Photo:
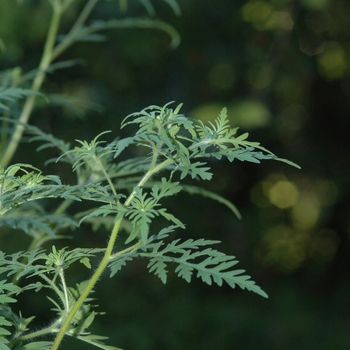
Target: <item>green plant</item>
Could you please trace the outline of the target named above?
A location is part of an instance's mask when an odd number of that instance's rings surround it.
[[[238,128],[230,128],[226,109],[222,110],[213,123],[204,124],[201,120],[192,120],[180,114],[181,104],[172,109],[170,103],[162,107],[150,106],[125,118],[120,128],[135,127],[135,135],[121,139],[117,137],[111,142],[102,141],[101,137],[109,131],[99,134],[90,142],[77,140],[77,145],[73,148],[67,143],[27,123],[41,90],[47,71],[59,67],[52,63],[63,51],[77,40],[90,38],[91,34],[106,28],[131,27],[144,27],[159,28],[168,32],[176,39],[176,32],[167,24],[150,19],[111,20],[84,25],[97,0],[88,1],[69,33],[56,45],[56,39],[61,17],[74,0],[49,0],[53,14],[41,62],[29,87],[25,86],[27,79],[17,74],[18,70],[7,72],[0,91],[2,131],[0,181],[0,226],[23,230],[32,240],[27,250],[10,254],[0,253],[0,303],[0,349],[58,349],[64,336],[74,337],[102,349],[118,349],[102,344],[103,336],[89,334],[88,329],[97,314],[91,294],[102,273],[108,270],[111,278],[129,261],[140,257],[149,259],[148,269],[166,283],[168,265],[175,264],[175,274],[189,282],[194,274],[205,283],[221,285],[225,282],[234,289],[236,285],[267,298],[267,294],[239,269],[235,269],[236,259],[212,248],[218,241],[203,239],[173,239],[173,231],[185,228],[185,224],[168,211],[162,204],[164,198],[173,196],[182,191],[200,194],[225,204],[239,217],[236,207],[217,194],[183,182],[187,178],[209,181],[212,177],[209,159],[227,158],[230,162],[237,160],[258,163],[262,160],[274,159],[294,165],[290,162],[279,158],[255,142],[247,141],[248,133],[237,135]],[[70,164],[76,176],[75,185],[63,184],[58,176],[44,174],[33,165],[22,163],[9,165],[25,130],[31,136],[29,140],[40,142],[39,150],[54,147],[60,151],[60,156],[47,162],[64,162]],[[110,235],[105,249],[92,248],[58,249],[53,244],[48,252],[43,245],[61,238],[83,221],[97,228],[102,224],[109,229]],[[34,331],[30,326],[35,316],[25,317],[11,307],[19,294],[29,290],[45,294],[53,304],[54,321],[50,325]],[[68,286],[65,276],[71,265],[77,262],[94,271],[89,279],[77,282],[75,287]],[[74,201],[91,202],[90,209],[72,213],[67,210]],[[123,150],[136,147],[144,149],[139,156],[123,158]],[[61,202],[54,211],[47,211],[46,204],[48,198],[58,198]],[[155,233],[152,224],[158,217],[169,223]],[[103,256],[96,267],[92,269],[90,259],[96,256]],[[178,13],[177,1],[164,0]],[[127,7],[127,1],[119,1],[123,12]],[[140,1],[152,12],[151,2]],[[39,340],[43,336],[54,336],[54,340]],[[115,243],[120,235],[126,238]]]

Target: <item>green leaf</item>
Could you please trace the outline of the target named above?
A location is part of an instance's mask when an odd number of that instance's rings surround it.
[[[87,267],[89,269],[91,269],[91,265],[90,260],[88,257],[82,257],[84,258],[80,259],[80,263],[81,263]]]
[[[16,346],[15,350],[50,350],[51,346],[52,346],[53,342],[44,341],[40,341],[38,342],[33,342],[25,345],[18,348]]]
[[[5,339],[1,337],[0,338],[0,350],[12,350],[7,346],[6,346],[4,342],[5,342]]]
[[[36,95],[40,95],[42,94],[38,92],[30,89],[26,89],[13,87],[6,88],[4,87],[0,87],[0,101],[14,102],[19,99],[21,99],[24,97],[35,94]],[[6,110],[10,110],[8,106],[0,102],[0,109]]]
[[[14,229],[22,229],[25,233],[35,237],[40,233],[44,233],[52,237],[56,236],[56,232],[59,228],[61,230],[66,227],[76,227],[78,226],[76,222],[70,218],[63,214],[53,214],[41,213],[40,215],[32,214],[28,214],[24,211],[25,212],[18,212],[6,214],[0,217],[0,226],[5,227],[10,227]]]
[[[108,337],[101,336],[97,335],[80,335],[76,336],[69,333],[67,333],[67,334],[77,338],[78,339],[91,345],[93,345],[98,348],[105,350],[122,350],[122,349],[112,346],[106,345],[101,342],[101,340],[108,339]]]
[[[180,167],[181,170],[181,174],[180,178],[182,179],[186,177],[189,173],[191,175],[192,179],[194,179],[198,176],[204,180],[211,180],[212,176],[212,172],[209,172],[210,168],[211,167],[204,167],[203,165],[207,164],[203,162],[195,162],[197,163],[193,163],[186,167]]]
[[[110,261],[109,266],[111,270],[110,277],[112,277],[124,266],[125,266],[127,261],[131,261],[138,255],[136,254],[127,254],[129,255],[124,255],[118,256]]]
[[[230,256],[216,250],[207,247],[218,242],[204,239],[195,240],[189,239],[183,243],[178,238],[163,248],[163,243],[157,244],[153,243],[141,248],[146,252],[140,256],[150,257],[150,262],[148,265],[150,272],[154,272],[165,284],[166,280],[166,264],[171,262],[178,265],[175,270],[178,276],[190,282],[194,271],[197,271],[197,277],[202,279],[202,281],[210,285],[214,282],[221,287],[224,280],[232,289],[237,285],[241,288],[252,291],[264,297],[268,297],[266,293],[250,279],[250,276],[242,275],[245,271],[238,269],[232,269],[238,262],[234,256]],[[203,250],[199,250],[200,247],[205,247]]]
[[[233,203],[216,193],[205,189],[204,188],[191,185],[183,185],[183,191],[184,191],[190,194],[196,194],[209,198],[218,202],[224,205],[230,209],[237,217],[238,219],[242,218],[240,213],[237,208]]]
[[[12,323],[5,319],[5,317],[1,316],[0,315],[0,336],[5,335],[11,335],[11,332],[10,332],[6,329],[2,327],[1,326],[12,326]]]
[[[165,285],[167,278],[167,274],[165,260],[163,257],[157,258],[159,257],[156,257],[151,259],[147,267],[149,270],[149,272],[154,272],[161,280]]]
[[[156,29],[162,31],[170,36],[171,40],[170,47],[175,49],[179,45],[181,40],[179,34],[174,27],[167,23],[162,21],[150,18],[134,18],[116,19],[112,19],[104,21],[100,20],[95,21],[88,26],[82,28],[76,35],[75,40],[80,41],[91,40],[91,38],[95,39],[96,37],[90,35],[107,29],[126,28]],[[97,37],[100,41],[101,36],[99,34]]]

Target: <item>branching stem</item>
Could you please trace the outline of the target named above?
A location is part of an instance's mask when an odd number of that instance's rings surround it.
[[[58,56],[74,43],[75,39],[76,39],[77,35],[93,9],[95,7],[99,0],[89,0],[80,14],[80,15],[75,23],[69,32],[62,41],[56,47],[53,51],[52,54],[53,59],[57,58]]]
[[[173,161],[172,159],[168,159],[159,164],[159,165],[148,171],[147,172],[140,181],[137,186],[138,187],[140,188],[144,186],[144,185],[153,175],[161,170],[165,167],[173,163]],[[127,207],[128,206],[129,206],[133,198],[136,193],[135,189],[130,195],[127,200],[126,200],[124,205]]]
[[[32,88],[35,92],[40,90],[46,75],[47,70],[52,61],[52,52],[55,42],[61,18],[62,12],[60,8],[54,8],[54,9],[50,26],[46,40],[42,57],[37,73],[32,84]],[[35,104],[36,94],[28,96],[25,103],[14,132],[1,160],[1,164],[3,167],[7,167],[13,157],[14,154],[17,149],[25,128],[24,125],[29,119]]]
[[[74,316],[83,304],[86,299],[107,266],[118,234],[121,223],[123,219],[121,216],[115,223],[107,246],[106,251],[102,260],[98,267],[90,279],[84,290],[75,304],[68,314],[66,318],[62,324],[58,333],[50,350],[57,350]]]

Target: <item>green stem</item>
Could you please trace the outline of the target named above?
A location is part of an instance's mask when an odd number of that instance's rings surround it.
[[[143,241],[140,241],[138,242],[132,246],[129,247],[123,250],[111,255],[109,259],[110,259],[110,260],[122,255],[123,255],[130,252],[131,251],[137,249],[139,247],[143,244]]]
[[[174,162],[174,160],[170,158],[169,158],[164,161],[156,166],[148,170],[147,172],[139,182],[137,186],[135,187],[143,187],[144,185],[153,175]],[[125,202],[125,207],[129,206],[136,192],[135,193],[135,189],[130,195]]]
[[[73,203],[73,200],[71,199],[65,199],[58,207],[55,211],[55,215],[58,215],[64,213],[69,206]]]
[[[123,218],[121,216],[114,225],[107,247],[105,254],[100,264],[92,276],[90,280],[84,290],[64,321],[57,335],[51,348],[51,350],[57,350],[74,316],[83,304],[86,299],[107,266],[117,237],[121,222]]]
[[[100,168],[100,169],[104,175],[108,183],[109,184],[115,198],[117,198],[117,194],[113,184],[111,180],[111,179],[108,174],[98,157],[96,157],[95,155],[94,160],[98,165]]]
[[[32,84],[32,90],[39,91],[43,83],[48,68],[52,61],[52,52],[55,42],[61,18],[62,12],[60,8],[54,8],[52,17],[42,57],[37,73]],[[36,101],[36,93],[27,97],[21,114],[18,120],[19,122],[16,127],[14,132],[1,160],[1,164],[3,167],[7,167],[18,147],[24,131],[24,124],[28,122],[29,119]]]
[[[61,268],[59,272],[59,275],[61,279],[62,287],[64,295],[64,304],[66,312],[67,313],[69,312],[70,308],[68,295],[67,286],[64,275],[64,270]]]
[[[35,332],[31,333],[21,336],[14,340],[17,342],[36,338],[47,334],[52,334],[53,332],[57,332],[60,320],[57,320],[55,323],[48,327]]]
[[[69,32],[65,37],[61,43],[57,45],[52,54],[53,60],[57,57],[69,47],[73,44],[77,37],[77,35],[93,9],[96,5],[99,0],[89,0],[85,6],[77,20]]]
[[[74,39],[89,15],[99,0],[89,0],[65,40],[59,44],[54,48],[55,43],[60,22],[63,13],[72,1],[68,0],[64,6],[54,3],[53,4],[53,13],[41,61],[32,85],[32,90],[36,91],[40,91],[48,69],[52,61],[55,59],[74,42]],[[17,149],[25,128],[23,124],[27,123],[34,107],[36,99],[36,94],[28,96],[24,104],[22,112],[18,120],[20,123],[17,125],[9,143],[0,161],[1,166],[6,167],[11,161]]]

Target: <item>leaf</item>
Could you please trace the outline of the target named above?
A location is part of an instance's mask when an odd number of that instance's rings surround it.
[[[109,205],[104,205],[92,211],[88,214],[82,217],[79,222],[79,225],[84,221],[91,218],[101,216],[106,217],[106,216],[111,214],[116,215],[118,212],[117,208],[111,204],[107,204]]]
[[[91,269],[91,265],[90,260],[88,257],[84,257],[80,259],[80,263],[81,263],[87,267],[89,269]]]
[[[154,29],[161,30],[170,36],[171,40],[170,47],[174,49],[179,45],[181,40],[179,34],[174,27],[167,23],[159,20],[148,18],[134,18],[116,19],[112,19],[105,21],[100,20],[92,22],[89,26],[83,27],[77,34],[74,41],[83,41],[87,39],[91,41],[91,34],[104,30],[108,29],[125,28],[131,28]],[[96,38],[100,39],[101,35]]]
[[[177,1],[175,0],[162,0],[165,2],[172,8],[175,14],[179,16],[180,14],[181,16],[181,10],[179,5]]]
[[[110,277],[112,277],[124,266],[125,266],[127,261],[131,261],[138,255],[134,255],[130,254],[131,255],[124,255],[118,256],[118,257],[113,259],[109,264],[111,271]]]
[[[10,295],[15,294],[19,294],[22,290],[23,289],[11,282],[6,283],[6,280],[0,280],[0,304],[4,304],[9,303],[16,302],[16,299],[14,299],[2,293],[6,293]]]
[[[44,341],[40,341],[38,342],[33,342],[20,347],[17,347],[13,350],[50,350],[53,343],[53,342]]]
[[[114,203],[116,198],[109,192],[110,186],[103,186],[99,184],[73,185],[62,185],[60,180],[57,176],[43,175],[37,170],[31,166],[26,164],[16,164],[4,169],[0,169],[0,215],[4,214],[12,208],[18,208],[19,205],[43,198],[60,198],[81,201],[82,199],[102,202],[103,203]],[[17,175],[17,173],[22,173],[25,175]]]
[[[116,150],[113,157],[114,157],[114,159],[118,157],[123,150],[136,141],[134,141],[134,138],[130,137],[128,137],[117,141],[116,144]]]
[[[146,252],[139,255],[146,257],[150,257],[150,262],[148,266],[150,272],[154,272],[165,284],[166,280],[166,264],[170,262],[174,263],[178,265],[175,270],[178,276],[190,282],[194,271],[197,271],[197,277],[202,279],[202,281],[210,285],[214,282],[221,287],[224,280],[232,289],[237,285],[241,288],[252,291],[264,297],[268,297],[266,293],[250,279],[250,276],[242,275],[245,271],[238,269],[232,269],[238,262],[234,256],[230,256],[216,250],[206,247],[219,242],[204,239],[194,240],[190,239],[184,242],[177,239],[164,247],[160,244],[150,244],[141,248]],[[203,246],[203,250],[198,249]]]
[[[183,191],[184,191],[190,194],[196,194],[209,198],[218,202],[225,205],[227,207],[236,215],[238,219],[242,218],[240,213],[237,208],[233,203],[216,193],[205,189],[204,188],[191,185],[183,185]]]
[[[204,180],[211,180],[212,176],[212,173],[207,170],[210,170],[210,167],[202,167],[207,163],[201,162],[197,162],[184,167],[180,167],[181,171],[181,175],[180,178],[182,179],[186,177],[188,173],[189,174],[191,175],[192,179],[194,179],[199,176],[200,177]]]
[[[161,258],[156,257],[151,259],[147,267],[149,270],[149,272],[154,272],[161,280],[165,285],[167,278],[167,276],[166,265],[164,261],[165,259],[161,257]]]
[[[69,333],[67,333],[67,334],[76,338],[91,345],[93,345],[98,348],[105,350],[123,350],[121,349],[116,347],[103,344],[100,340],[108,339],[108,337],[101,336],[97,335],[80,335],[76,336]]]
[[[0,336],[7,335],[11,335],[11,332],[1,326],[12,326],[12,323],[5,319],[5,317],[1,316],[0,317]]]
[[[61,214],[53,214],[41,213],[41,215],[31,214],[27,214],[25,211],[23,212],[12,213],[11,215],[4,215],[0,217],[0,226],[5,227],[10,227],[14,229],[19,229],[23,230],[27,234],[36,237],[39,232],[44,233],[52,237],[56,236],[56,231],[65,227],[78,227],[77,223],[73,220],[65,215]]]
[[[293,162],[283,158],[276,157],[275,160],[283,162],[294,167],[298,169],[301,169],[301,167],[297,164]]]
[[[24,97],[35,94],[36,95],[40,95],[42,94],[38,92],[30,89],[17,88],[13,87],[6,88],[2,87],[0,87],[0,101],[2,100],[4,101],[13,102]],[[0,109],[6,110],[10,110],[8,106],[0,102]]]
[[[118,202],[117,207],[120,213],[124,213],[124,216],[130,220],[133,228],[125,243],[129,243],[139,236],[145,244],[148,240],[149,226],[154,218],[160,215],[179,226],[180,227],[184,228],[183,223],[172,215],[166,212],[166,208],[161,208],[159,201],[164,197],[170,196],[178,193],[181,189],[177,182],[173,183],[169,180],[169,181],[162,177],[161,186],[160,188],[156,183],[152,188],[151,193],[148,193],[143,189],[137,186],[134,190],[134,195],[129,206],[127,208]]]

